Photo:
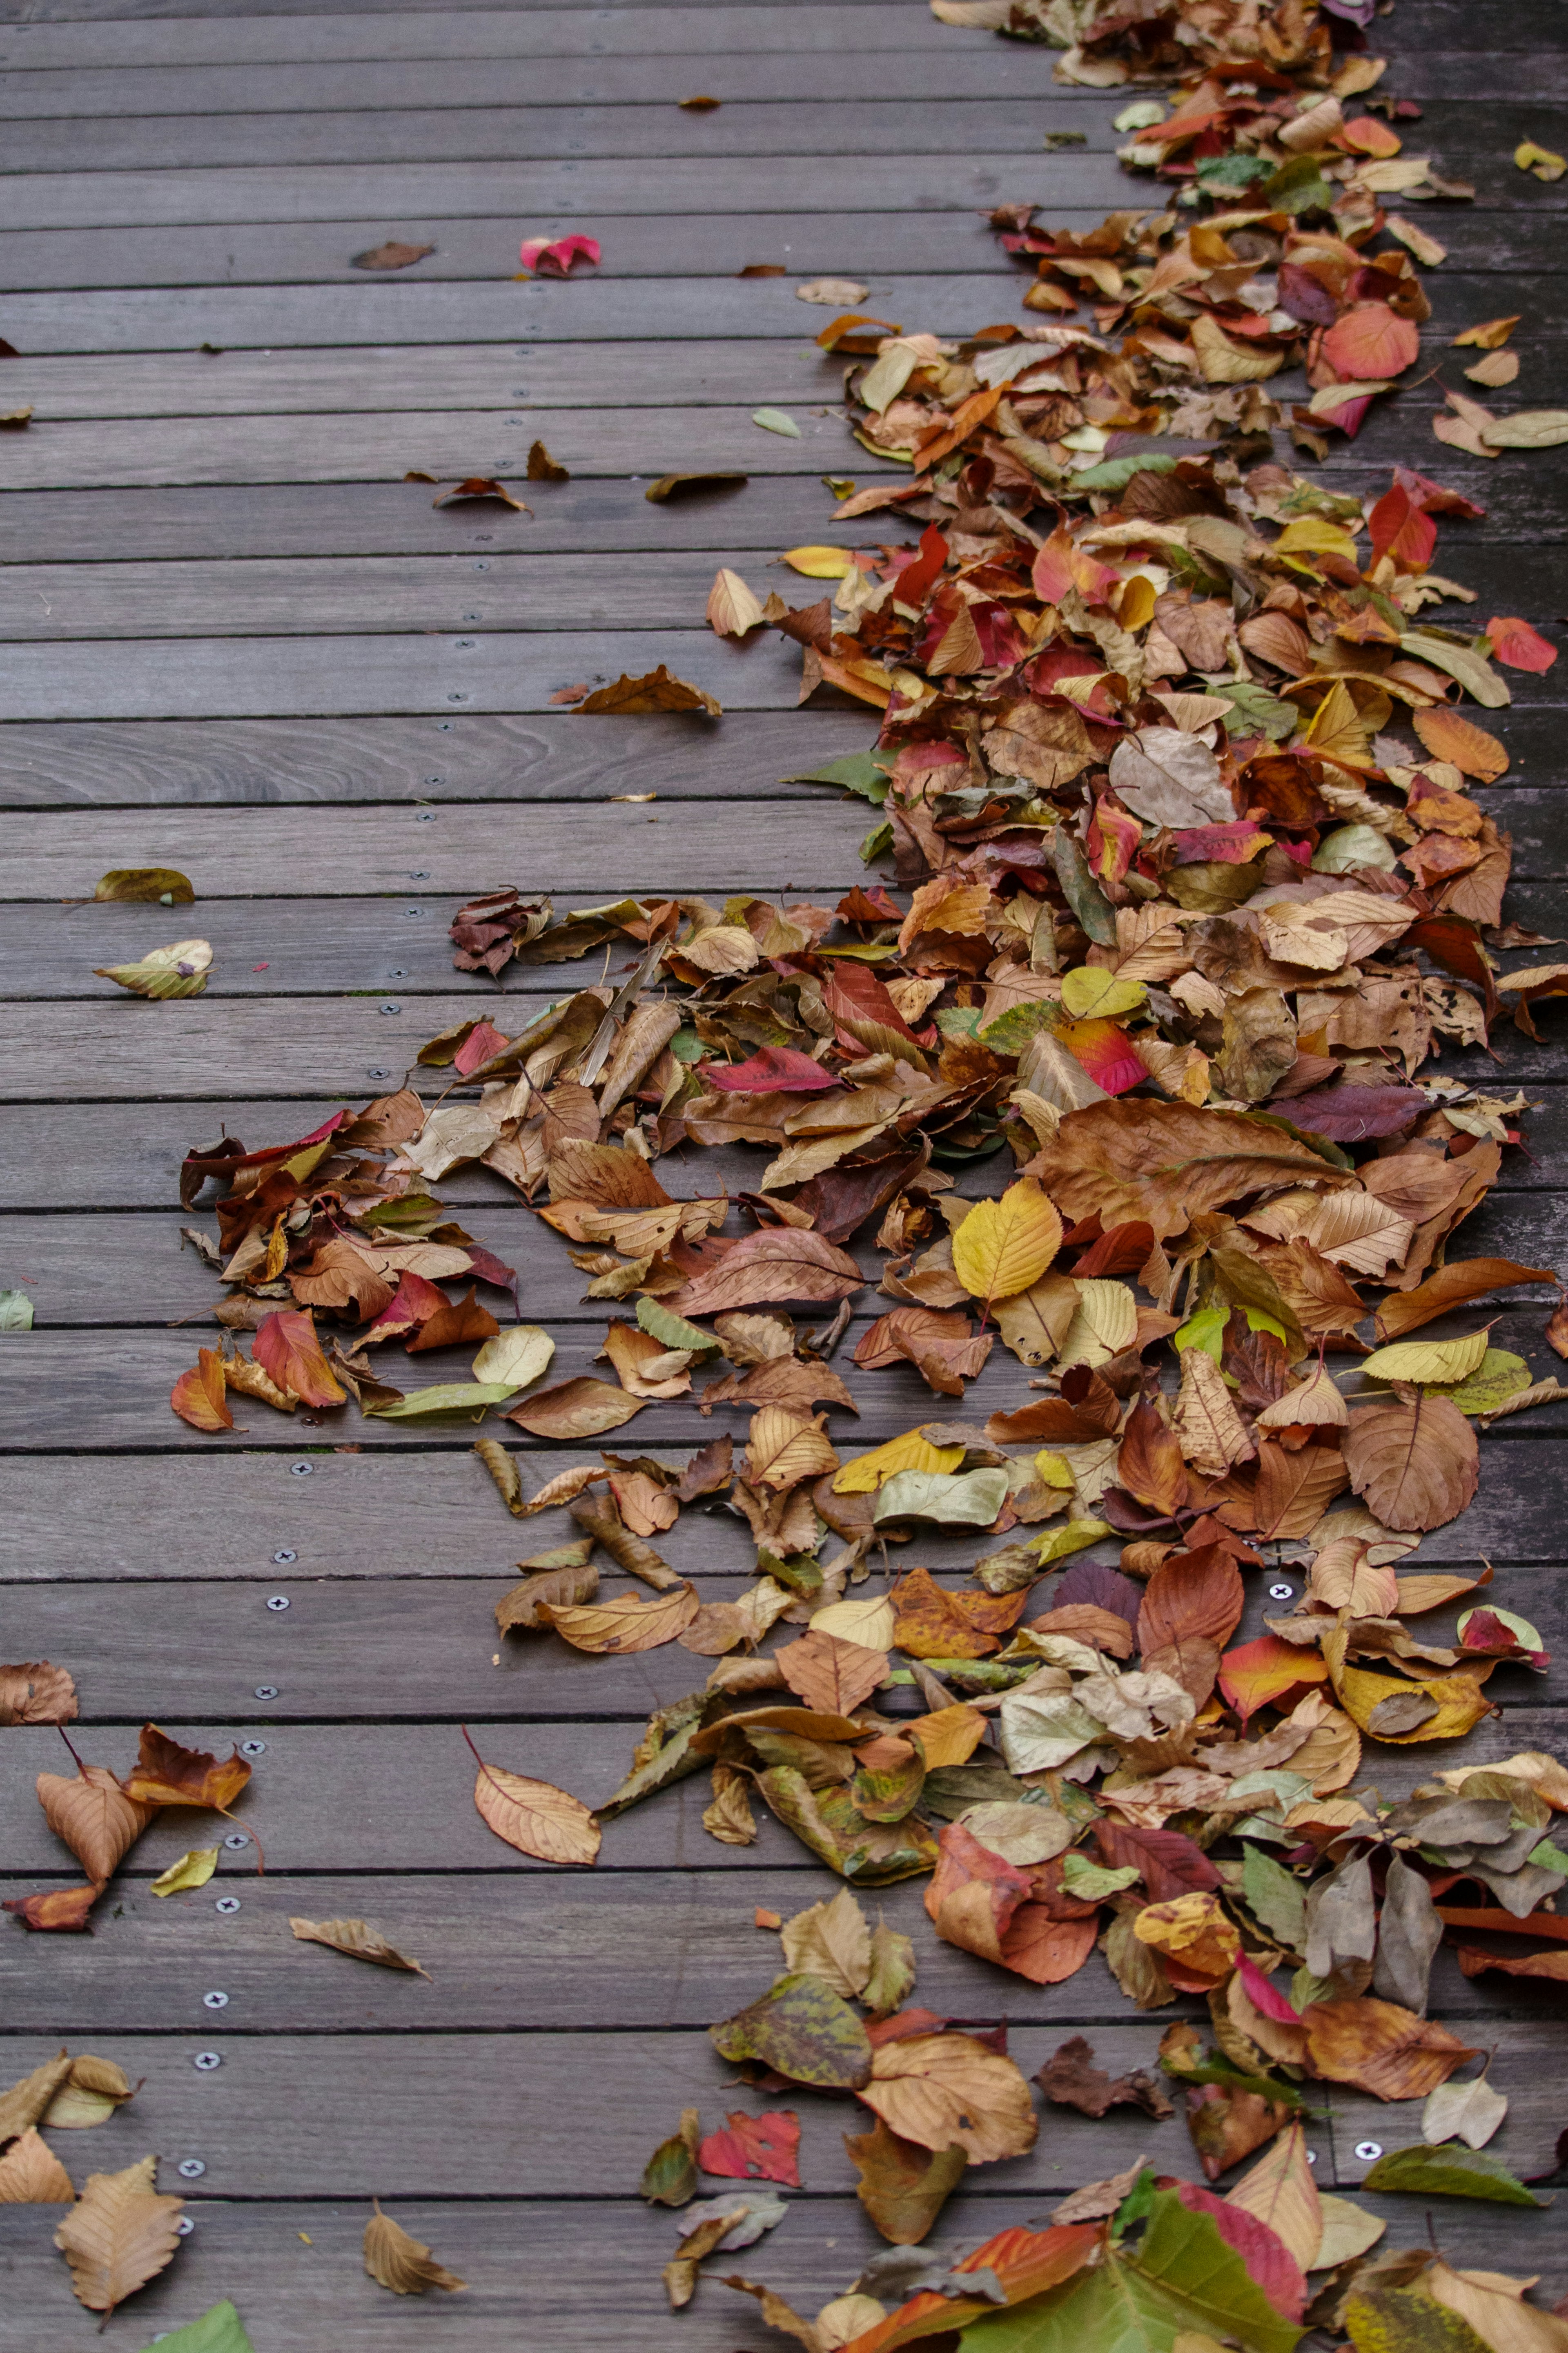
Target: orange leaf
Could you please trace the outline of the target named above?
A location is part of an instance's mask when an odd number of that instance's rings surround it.
[[[894,1643],[909,1656],[918,1658],[984,1658],[1000,1648],[1000,1638],[1017,1623],[1028,1599],[1027,1588],[1014,1594],[994,1596],[982,1592],[952,1593],[940,1586],[924,1567],[915,1569],[890,1591],[896,1612]]]
[[[182,1375],[172,1388],[170,1402],[174,1411],[191,1426],[207,1431],[234,1429],[233,1417],[226,1405],[225,1374],[219,1351],[200,1349],[198,1366]]]
[[[1317,2075],[1331,2081],[1349,2083],[1386,2101],[1423,2097],[1447,2081],[1458,2066],[1479,2054],[1434,2021],[1425,2020],[1400,2006],[1366,1997],[1310,2004],[1301,2015],[1308,2032],[1309,2059]]]
[[[1492,617],[1486,626],[1496,659],[1510,667],[1539,674],[1549,670],[1557,659],[1557,649],[1524,620],[1515,617]]]
[[[1420,351],[1415,325],[1397,316],[1385,303],[1373,302],[1354,306],[1326,331],[1321,346],[1323,355],[1342,379],[1370,380],[1394,376],[1415,362]]]
[[[1258,1709],[1267,1704],[1276,1704],[1300,1687],[1327,1681],[1328,1669],[1319,1651],[1293,1644],[1269,1634],[1225,1653],[1217,1678],[1220,1691],[1245,1725]]]
[[[152,1723],[142,1727],[138,1761],[123,1783],[126,1795],[138,1803],[193,1805],[226,1811],[247,1785],[253,1767],[237,1754],[220,1763],[214,1754],[184,1747]]]
[[[330,1370],[316,1335],[312,1312],[306,1310],[282,1310],[267,1315],[255,1335],[251,1355],[281,1389],[316,1409],[342,1405],[347,1396]]]

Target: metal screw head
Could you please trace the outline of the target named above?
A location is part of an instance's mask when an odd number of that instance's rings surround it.
[[[389,977],[396,978],[407,976],[405,968],[394,968],[388,974]]]
[[[277,1698],[279,1694],[279,1687],[268,1684],[255,1687],[254,1695],[258,1700],[268,1701]]]
[[[276,1550],[271,1557],[274,1565],[291,1565],[298,1559],[297,1552],[291,1548],[284,1547]],[[301,1466],[294,1466],[297,1472]]]
[[[418,907],[407,907],[403,912],[405,920],[416,920],[423,919],[425,910]]]
[[[1309,2150],[1306,2154],[1306,2161],[1310,2167],[1315,2167],[1318,2161],[1318,2155],[1316,2151]]]
[[[226,1835],[223,1841],[224,1848],[233,1851],[238,1851],[247,1848],[251,1841],[249,1834],[243,1831],[237,1831]]]
[[[227,1916],[237,1913],[241,1907],[240,1898],[230,1895],[226,1895],[216,1900],[215,1909],[218,1914]]]
[[[289,1468],[291,1475],[300,1476],[313,1475],[315,1465],[309,1461],[299,1461],[290,1464]]]
[[[1365,2162],[1371,2162],[1380,2158],[1384,2152],[1382,2144],[1370,2139],[1360,2142],[1355,2145],[1354,2154],[1357,2159]]]
[[[212,2072],[219,2068],[223,2063],[221,2054],[211,2051],[204,2051],[194,2055],[193,2064],[198,2072]]]
[[[371,1067],[367,1069],[366,1075],[373,1080],[381,1081],[390,1078],[393,1074],[390,1069],[383,1067]]]
[[[1275,1600],[1283,1601],[1294,1599],[1294,1588],[1288,1583],[1277,1582],[1268,1587],[1269,1598]]]
[[[177,2172],[182,2179],[195,2179],[204,2176],[206,2170],[205,2162],[197,2158],[188,2158],[180,2162],[177,2168]]]
[[[214,1990],[204,1995],[203,2000],[204,2006],[215,2010],[225,2009],[228,2005],[229,1998],[226,1992]]]
[[[408,879],[418,880],[425,880],[431,879],[431,870],[411,870]],[[430,812],[421,813],[426,818],[432,818],[434,813]]]
[[[187,2216],[182,2216],[175,2226],[176,2235],[183,2238],[191,2234],[196,2226],[194,2220]],[[153,2341],[161,2342],[170,2332],[163,2332]]]
[[[380,1014],[385,1016],[399,1015],[403,1009],[400,1003],[394,1001],[384,1001],[378,1006],[377,1009]]]
[[[270,1612],[279,1613],[285,1611],[291,1606],[289,1597],[274,1595],[267,1599],[266,1606]]]
[[[252,1738],[239,1744],[240,1754],[247,1757],[258,1757],[266,1753],[267,1744],[262,1740]]]
[[[434,822],[437,813],[429,810],[424,810],[416,813],[416,821],[422,822]]]
[[[464,616],[465,621],[471,624],[478,623],[482,617],[479,612],[472,612]]]
[[[455,649],[474,649],[476,641],[466,638],[459,638],[455,641]]]
[[[447,699],[450,703],[459,704],[465,702],[470,698],[464,692],[454,691],[447,694]]]

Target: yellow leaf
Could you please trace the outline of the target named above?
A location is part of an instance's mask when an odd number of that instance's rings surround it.
[[[1294,554],[1332,554],[1353,561],[1355,554],[1354,535],[1343,526],[1321,518],[1300,517],[1289,522],[1269,551],[1275,556]]]
[[[855,567],[853,556],[846,550],[826,545],[805,544],[784,551],[783,560],[798,573],[809,578],[825,579],[847,576]]]
[[[747,1476],[753,1484],[763,1484],[781,1493],[807,1478],[815,1478],[839,1468],[839,1458],[823,1430],[812,1420],[805,1419],[778,1406],[764,1407],[753,1417],[747,1449]]]
[[[1481,1365],[1488,1350],[1489,1335],[1485,1329],[1447,1342],[1398,1342],[1376,1350],[1363,1361],[1362,1372],[1375,1380],[1444,1383],[1459,1382]]]
[[[814,1614],[810,1621],[811,1630],[827,1633],[870,1650],[886,1651],[892,1646],[897,1614],[892,1601],[885,1597],[865,1597],[830,1603]]]
[[[1524,141],[1517,147],[1514,153],[1514,161],[1518,168],[1531,173],[1543,183],[1553,183],[1568,172],[1568,160],[1530,141]]]
[[[214,1848],[188,1851],[164,1870],[151,1884],[151,1894],[161,1897],[203,1886],[211,1879],[217,1866],[219,1849]]]
[[[1319,2193],[1308,2163],[1303,2127],[1298,2121],[1282,2131],[1262,2158],[1228,2195],[1226,2202],[1252,2215],[1278,2236],[1304,2273],[1315,2263],[1323,2234],[1323,2220]]]
[[[960,1282],[988,1309],[993,1299],[1012,1297],[1029,1289],[1050,1266],[1061,1243],[1063,1228],[1054,1206],[1035,1180],[1024,1177],[1008,1187],[1000,1199],[978,1202],[955,1230],[952,1240],[953,1266]]]
[[[1384,1675],[1346,1666],[1333,1678],[1338,1697],[1345,1712],[1361,1730],[1389,1745],[1416,1745],[1426,1741],[1461,1737],[1495,1710],[1471,1675],[1458,1673],[1419,1681]],[[1384,1729],[1373,1721],[1377,1710],[1387,1702],[1426,1699],[1434,1704],[1434,1712],[1405,1730]]]
[[[1087,1278],[1079,1283],[1079,1305],[1061,1345],[1061,1361],[1064,1367],[1081,1363],[1092,1366],[1103,1363],[1134,1343],[1137,1328],[1137,1303],[1130,1285],[1107,1278]]]
[[[1475,347],[1489,351],[1496,350],[1506,344],[1513,329],[1520,323],[1522,314],[1514,314],[1481,322],[1466,330],[1453,339],[1454,347]]]
[[[1047,1450],[1041,1450],[1034,1457],[1034,1467],[1037,1478],[1046,1485],[1072,1490],[1077,1484],[1076,1474],[1065,1456]]]
[[[911,1470],[948,1473],[955,1471],[963,1456],[963,1447],[935,1447],[916,1430],[900,1434],[881,1446],[846,1463],[834,1479],[833,1491],[836,1494],[868,1493],[876,1492],[886,1480],[900,1471]]]
[[[1104,968],[1083,966],[1071,969],[1062,978],[1061,1001],[1066,1011],[1074,1018],[1115,1018],[1131,1010],[1143,1002],[1147,993],[1142,982],[1124,980]]]
[[[902,1724],[901,1729],[919,1737],[928,1770],[967,1764],[984,1732],[986,1720],[980,1711],[966,1704],[958,1703]]]

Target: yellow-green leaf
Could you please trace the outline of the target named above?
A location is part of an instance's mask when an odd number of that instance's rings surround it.
[[[810,1629],[876,1651],[892,1647],[896,1613],[893,1602],[885,1596],[857,1598],[830,1604],[813,1614]]]
[[[151,1883],[151,1894],[162,1897],[204,1886],[216,1871],[219,1850],[213,1848],[187,1851]]]
[[[1062,1241],[1063,1225],[1052,1203],[1035,1180],[1024,1177],[1009,1187],[999,1199],[979,1201],[952,1235],[953,1269],[966,1290],[988,1308],[992,1299],[1012,1297],[1030,1288],[1051,1264]]]
[[[1072,1519],[1028,1541],[1025,1547],[1045,1566],[1111,1535],[1113,1531],[1109,1524],[1097,1518]]]
[[[1109,970],[1089,966],[1075,967],[1063,976],[1061,999],[1065,1010],[1075,1018],[1114,1018],[1133,1009],[1144,1001],[1147,990],[1142,982],[1122,979]]]
[[[835,1494],[872,1493],[889,1477],[899,1471],[912,1470],[949,1472],[956,1470],[964,1454],[963,1446],[937,1447],[925,1439],[918,1429],[903,1433],[876,1449],[844,1464],[832,1482]]]
[[[163,999],[195,996],[205,990],[214,951],[205,939],[191,939],[154,950],[137,962],[121,966],[94,968],[96,976],[107,977],[130,991],[148,998]]]
[[[1461,1381],[1480,1366],[1487,1354],[1489,1335],[1484,1329],[1460,1338],[1443,1342],[1398,1342],[1377,1350],[1363,1360],[1362,1371],[1373,1380],[1447,1383]]]
[[[163,868],[110,870],[100,878],[94,891],[94,902],[177,903],[193,903],[195,897],[194,888],[188,878],[177,870]]]
[[[472,1371],[476,1384],[506,1384],[519,1391],[538,1378],[548,1367],[554,1355],[554,1342],[543,1328],[521,1324],[505,1329],[482,1344],[473,1361]]]
[[[1060,1354],[1063,1366],[1102,1364],[1133,1344],[1137,1330],[1137,1303],[1133,1293],[1128,1284],[1104,1277],[1087,1278],[1079,1283],[1079,1307],[1062,1342]]]
[[[1527,139],[1516,148],[1513,159],[1518,168],[1531,173],[1542,182],[1552,183],[1562,177],[1568,169],[1568,160]]]

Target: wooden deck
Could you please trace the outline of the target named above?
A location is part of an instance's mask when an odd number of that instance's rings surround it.
[[[496,1640],[490,1612],[519,1551],[561,1540],[554,1520],[511,1524],[462,1440],[271,1423],[234,1440],[197,1437],[166,1406],[218,1287],[177,1240],[176,1164],[222,1128],[265,1145],[395,1083],[431,1032],[495,1000],[451,968],[447,923],[460,901],[506,881],[586,903],[624,891],[846,888],[867,812],[779,777],[868,744],[871,721],[849,706],[795,712],[795,649],[721,644],[700,624],[714,565],[732,563],[764,590],[780,547],[825,535],[825,472],[869,470],[846,433],[799,279],[859,276],[879,316],[954,333],[1019,314],[1021,289],[977,208],[1027,198],[1073,226],[1137,197],[1112,156],[1119,97],[1055,88],[1051,53],[940,26],[921,0],[473,7],[0,0],[5,408],[34,403],[32,427],[0,441],[0,794],[5,819],[0,1279],[37,1299],[37,1330],[0,1345],[6,1463],[0,1657],[56,1659],[78,1677],[85,1754],[123,1767],[146,1716],[205,1743],[262,1742],[252,1796],[270,1868],[226,1851],[221,1886],[164,1903],[146,1884],[194,1837],[188,1816],[153,1825],[87,1938],[0,1936],[0,2086],[68,2039],[146,2079],[128,2111],[61,2146],[71,2171],[199,2158],[192,2233],[170,2272],[111,2325],[127,2349],[232,2295],[260,2353],[758,2350],[783,2341],[716,2283],[672,2319],[658,2285],[671,2221],[634,2196],[641,2163],[689,2103],[719,2123],[726,2076],[703,2031],[766,1984],[778,1947],[751,1922],[830,1892],[800,1845],[769,1819],[748,1850],[707,1840],[696,1779],[612,1823],[594,1874],[553,1873],[500,1845],[474,1813],[464,1720],[496,1761],[602,1799],[620,1778],[646,1714],[703,1672],[679,1648],[618,1662]],[[1373,28],[1439,165],[1479,196],[1420,214],[1448,248],[1423,340],[1459,386],[1456,331],[1517,310],[1521,400],[1560,401],[1568,344],[1568,195],[1512,167],[1519,139],[1568,150],[1562,18],[1545,0],[1405,0]],[[1322,472],[1361,492],[1401,459],[1486,501],[1489,520],[1445,532],[1444,569],[1560,637],[1568,478],[1560,452],[1472,464],[1433,440],[1431,384],[1398,396]],[[1480,1498],[1421,1557],[1496,1564],[1499,1597],[1565,1648],[1563,1410],[1548,1409],[1486,1439]],[[915,1883],[889,1892],[885,1916],[918,1935],[921,2000],[965,2019],[1007,2013],[1026,2073],[1080,2028],[1112,2071],[1152,2063],[1159,2026],[1130,2010],[1097,1957],[1067,1986],[1037,1990],[934,1940]],[[1568,1269],[1568,1104],[1561,1015],[1546,1008],[1542,1046],[1500,1032],[1500,1073],[1541,1105],[1468,1244]],[[1568,859],[1564,664],[1515,678],[1509,778],[1479,797],[1516,838],[1515,918],[1554,934]],[[1520,2173],[1549,2172],[1565,2112],[1561,2000],[1462,1978],[1442,1957],[1434,2008],[1488,2046],[1513,2110],[1494,2148]],[[1056,2113],[1031,2158],[983,2172],[942,2217],[946,2243],[1048,2212],[1055,2194],[1149,2156],[1191,2173],[1183,2125]],[[851,2195],[839,2106],[803,2095],[805,2193],[746,2267],[814,2310],[879,2244]],[[524,1275],[523,1313],[555,1331],[561,1377],[589,1368],[602,1319],[515,1196],[471,1169],[439,1188]],[[49,2353],[89,2340],[43,2208],[0,2207],[0,2348]],[[62,1754],[53,1731],[0,1734],[0,1864],[13,1894],[74,1878],[30,1791]],[[1438,2200],[1445,2252],[1568,2290],[1568,2237],[1559,2218]],[[557,688],[663,661],[721,697],[722,722],[584,719],[549,706]],[[395,2301],[363,2277],[359,2242],[373,2192],[471,2284],[466,2296]],[[212,938],[215,980],[198,1002],[142,1007],[92,979],[174,923]],[[1419,2104],[1390,2108],[1322,2086],[1317,2179],[1353,2185],[1359,2143],[1419,2139]],[[1506,1669],[1474,1757],[1568,1743],[1562,1669],[1544,1683]],[[531,490],[532,520],[492,505],[437,510],[407,474],[515,473],[540,436],[574,479]],[[427,1985],[294,1944],[287,1915],[366,1914],[433,1970]],[[79,905],[105,868],[158,862],[191,873],[191,913]],[[519,237],[573,229],[603,240],[599,272],[573,283],[513,281]],[[721,1521],[687,1514],[678,1558],[717,1598],[743,1564]],[[870,1383],[857,1438],[884,1437],[930,1411],[915,1375]],[[711,465],[751,474],[727,501],[650,505],[647,478]],[[716,1428],[685,1405],[651,1409],[637,1443],[683,1452]],[[438,248],[402,276],[357,273],[350,257],[391,237]],[[1542,1371],[1543,1293],[1499,1327]],[[1391,2199],[1392,2245],[1425,2240],[1426,2208]],[[1421,1778],[1420,1752],[1375,1759],[1385,1791]],[[795,414],[798,442],[754,427],[759,402]],[[1005,1358],[976,1388],[982,1409],[1012,1389]],[[1049,129],[1087,132],[1087,150],[1044,153]],[[559,976],[533,969],[505,996],[549,994]]]

